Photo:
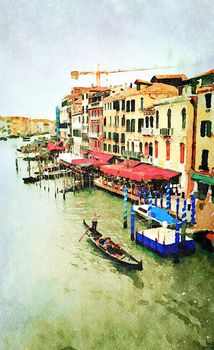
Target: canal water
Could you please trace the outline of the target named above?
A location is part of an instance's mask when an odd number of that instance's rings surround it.
[[[213,256],[198,246],[194,256],[181,259],[180,263],[175,265],[136,245],[129,240],[130,232],[122,228],[123,212],[123,200],[99,190],[85,191],[74,194],[68,193],[64,202],[60,192],[54,199],[54,186],[51,182],[50,193],[44,187],[45,182],[40,186],[23,184],[22,177],[26,171],[26,163],[19,158],[19,174],[15,168],[16,147],[22,140],[11,140],[0,143],[0,305],[0,350],[73,350],[114,349],[145,350],[180,349],[184,350],[197,349],[214,349],[214,309]],[[79,241],[85,230],[82,224],[82,219],[90,220],[94,211],[100,214],[99,229],[112,237],[116,241],[121,241],[124,248],[137,258],[143,259],[144,270],[129,272],[120,268],[97,252],[86,237]],[[143,224],[136,222],[137,227]]]

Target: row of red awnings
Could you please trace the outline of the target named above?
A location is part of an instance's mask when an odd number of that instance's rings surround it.
[[[169,170],[164,169],[147,164],[142,164],[138,163],[138,165],[134,165],[127,167],[127,164],[123,164],[126,162],[122,162],[124,163],[101,166],[100,171],[106,174],[123,177],[126,178],[140,182],[144,181],[159,180],[168,180],[176,176],[180,175],[180,173],[175,171]]]
[[[90,164],[95,167],[100,168],[100,171],[107,175],[119,176],[140,182],[146,181],[157,180],[168,180],[172,178],[180,175],[180,173],[175,171],[165,169],[150,165],[151,164],[141,164],[140,162],[132,160],[126,160],[120,163],[116,164],[109,164],[109,163],[115,155],[100,152],[96,151],[90,151],[88,155],[90,158],[72,159],[70,165],[74,165]]]

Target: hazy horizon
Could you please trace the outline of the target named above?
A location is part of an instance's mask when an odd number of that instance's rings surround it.
[[[155,74],[166,74],[183,73],[189,77],[213,69],[213,48],[214,8],[209,0],[182,0],[178,1],[158,0],[104,0],[100,2],[93,0],[73,1],[68,0],[44,1],[40,0],[28,2],[24,0],[1,3],[0,65],[2,89],[0,100],[0,116],[26,116],[32,118],[55,119],[55,107],[60,104],[61,99],[68,94],[73,86],[90,86],[95,83],[95,76],[91,75],[82,77],[78,80],[70,80],[70,70],[95,71],[99,62],[101,70],[171,66],[175,68],[150,70],[143,72],[135,72],[112,74],[102,77],[101,85],[110,85],[133,82],[137,78],[149,80]]]

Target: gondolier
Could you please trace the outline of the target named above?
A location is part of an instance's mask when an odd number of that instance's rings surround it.
[[[95,230],[96,230],[98,221],[98,218],[101,216],[96,213],[94,213],[92,219],[92,229]]]

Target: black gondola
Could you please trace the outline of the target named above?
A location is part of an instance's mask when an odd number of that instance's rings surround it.
[[[24,183],[26,184],[30,183],[34,183],[38,181],[40,181],[40,177],[39,176],[35,177],[29,176],[30,177],[23,178]]]
[[[142,271],[143,267],[142,264],[142,260],[140,261],[137,260],[129,254],[124,250],[114,243],[114,242],[110,241],[110,245],[111,249],[107,248],[106,250],[99,242],[102,237],[106,239],[104,235],[103,235],[99,232],[93,229],[83,220],[83,224],[85,225],[87,229],[86,233],[87,235],[96,247],[100,250],[109,258],[114,261],[118,263],[122,266],[129,269],[134,269]],[[112,247],[113,244],[113,249]]]

